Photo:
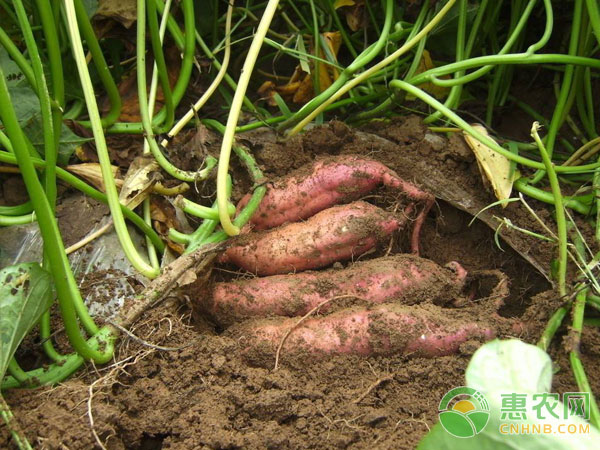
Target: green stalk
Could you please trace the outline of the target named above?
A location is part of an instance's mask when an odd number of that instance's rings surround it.
[[[166,138],[161,143],[165,148],[168,144],[168,140],[179,133],[183,128],[204,105],[213,94],[220,84],[223,78],[226,74],[227,68],[229,64],[231,52],[230,38],[231,34],[231,26],[234,0],[230,0],[226,15],[225,38],[225,49],[222,63],[217,74],[209,86],[203,94],[192,107],[173,127],[168,133]]]
[[[459,5],[458,31],[456,41],[456,61],[458,62],[469,56],[469,52],[465,47],[465,40],[467,16],[467,0],[460,0]],[[453,86],[444,103],[448,108],[456,108],[460,99],[462,92],[462,85]],[[442,114],[438,111],[437,111],[425,118],[424,123],[428,124],[437,120]],[[464,71],[460,71],[454,74],[456,79],[464,75]],[[485,5],[482,3],[479,7],[480,10],[485,10]]]
[[[515,189],[530,197],[548,204],[555,205],[555,200],[553,194],[530,185],[525,178],[520,178],[514,182]],[[589,215],[591,206],[575,198],[572,199],[567,199],[564,202],[564,206],[574,210],[584,215]]]
[[[325,3],[329,6],[329,12],[334,21],[336,25],[336,29],[340,32],[342,39],[346,47],[354,59],[358,58],[358,54],[351,41],[347,33],[345,28],[342,23],[336,10],[334,7],[334,2],[329,1]],[[315,27],[315,33],[318,33],[317,28],[319,27]],[[314,3],[311,0],[311,9]],[[315,53],[318,55],[318,52]],[[387,15],[386,18],[387,21]]]
[[[566,286],[567,256],[567,229],[562,196],[558,179],[553,164],[547,151],[538,134],[539,124],[535,121],[532,127],[531,134],[538,146],[542,160],[545,166],[554,200],[557,226],[558,248],[558,271],[557,278],[559,295],[563,297],[567,295]]]
[[[229,199],[226,193],[227,175],[228,175],[230,155],[234,139],[235,131],[238,121],[243,101],[257,57],[277,7],[279,0],[269,0],[266,7],[247,54],[233,99],[228,117],[226,128],[222,143],[219,160],[217,176],[217,199],[221,225],[226,233],[231,236],[239,234],[239,228],[231,222],[228,211],[228,207]]]
[[[77,352],[87,359],[92,359],[97,362],[105,362],[112,357],[112,352],[101,352],[91,349],[81,335],[77,319],[78,315],[84,327],[93,334],[99,330],[89,316],[77,287],[76,281],[71,270],[54,214],[42,187],[29,154],[28,145],[18,122],[7,87],[2,69],[0,67],[0,104],[5,105],[0,110],[0,116],[5,127],[7,134],[13,145],[13,151],[16,158],[24,181],[35,211],[44,243],[44,247],[54,281],[59,301],[60,308],[67,335],[71,343]]]
[[[17,216],[0,216],[0,226],[5,226],[3,227],[18,225],[22,225],[32,223],[36,221],[35,213],[26,214]]]
[[[45,189],[50,205],[54,210],[55,207],[57,191],[56,178],[56,166],[62,126],[62,113],[65,102],[64,83],[62,65],[62,58],[53,13],[48,0],[36,0],[36,2],[42,23],[49,63],[50,72],[52,84],[52,89],[54,100],[58,107],[51,109],[54,141],[51,150],[45,152],[46,168],[44,173],[45,181]],[[40,82],[36,84],[40,87]]]
[[[598,42],[600,45],[600,9],[597,0],[586,0],[586,5],[592,28]]]
[[[0,214],[3,215],[15,216],[27,214],[32,212],[33,208],[31,201],[28,201],[20,205],[12,206],[0,206]]]
[[[33,70],[27,59],[22,54],[9,36],[5,32],[1,26],[0,28],[0,45],[2,45],[12,59],[17,65],[34,91],[37,91],[37,87]]]
[[[584,314],[586,302],[587,289],[582,289],[577,295],[572,309],[573,321],[570,331],[571,343],[571,349],[569,352],[569,356],[574,376],[580,392],[585,392],[589,393],[590,399],[590,423],[597,428],[600,428],[600,411],[597,404],[582,363],[580,359],[580,348],[581,336],[583,328]]]
[[[24,386],[17,380],[13,377],[5,377],[2,381],[0,388],[3,390],[24,387],[32,388],[47,385],[54,385],[61,382],[70,376],[84,364],[85,360],[77,352],[66,356],[63,360],[52,364],[47,368],[42,368],[33,370],[26,372],[28,380]],[[102,327],[98,333],[87,341],[87,345],[96,351],[103,347],[106,353],[114,353],[114,330],[110,327]]]
[[[85,40],[92,57],[97,72],[110,102],[110,108],[105,117],[100,120],[103,127],[108,127],[116,122],[121,113],[122,101],[117,87],[109,70],[101,48],[95,35],[94,31],[81,0],[75,0],[73,3],[75,8],[75,12],[79,29]],[[90,121],[85,121],[79,122],[82,126],[92,127],[90,116]]]
[[[338,78],[329,87],[306,104],[289,119],[280,125],[277,129],[282,130],[290,127],[309,114],[326,101],[334,93],[344,86],[349,79],[359,70],[361,69],[376,57],[386,45],[391,27],[393,15],[393,0],[386,0],[386,12],[384,26],[381,34],[378,40],[358,55],[352,63],[341,72]],[[318,52],[314,55],[318,58]],[[317,63],[314,67],[318,67]]]
[[[26,436],[20,426],[17,422],[9,406],[6,402],[3,396],[0,393],[0,415],[5,423],[13,439],[15,445],[21,450],[33,450]]]
[[[512,47],[525,26],[530,15],[537,0],[530,0],[519,22],[511,35],[501,50],[495,55],[473,58],[431,69],[418,75],[413,79],[408,80],[408,82],[415,85],[419,85],[427,82],[431,82],[439,86],[449,87],[459,84],[464,84],[476,80],[490,71],[494,65],[501,64],[527,64],[527,58],[544,55],[534,55],[534,53],[545,45],[551,36],[553,24],[553,15],[552,11],[551,0],[544,0],[546,12],[546,24],[544,32],[539,41],[529,47],[525,53],[509,55],[506,54]],[[480,67],[475,71],[467,74],[462,77],[448,80],[438,79],[437,75],[444,75],[456,72],[458,70],[473,68]],[[476,61],[479,64],[471,64]]]
[[[109,206],[117,235],[126,256],[136,269],[149,278],[153,278],[158,275],[158,271],[143,260],[135,248],[127,229],[123,216],[114,179],[112,174],[110,158],[108,152],[96,101],[84,54],[77,24],[73,0],[64,0],[72,47],[80,78],[86,102],[96,146]],[[140,105],[145,105],[146,99],[140,98]]]
[[[597,242],[600,242],[600,166],[594,172],[592,186],[595,197],[596,212],[595,231],[595,238]],[[600,163],[600,156],[597,161]]]
[[[314,51],[314,55],[317,59],[319,57],[320,49],[320,33],[318,19],[316,12],[316,8],[313,0],[309,0],[313,22],[312,30],[314,46],[313,51]],[[321,92],[320,87],[320,72],[321,68],[320,64],[316,63],[313,67],[312,75],[313,87],[313,92],[314,96],[318,96]],[[322,114],[317,119],[317,123],[322,123]],[[354,49],[350,46],[351,52]],[[338,17],[335,14],[334,17]],[[343,29],[341,26],[339,29]]]
[[[330,104],[375,73],[397,60],[401,56],[407,52],[429,33],[441,20],[448,12],[453,7],[456,0],[448,0],[445,4],[428,24],[423,27],[413,38],[404,43],[401,47],[378,63],[368,69],[348,82],[334,93],[325,101],[307,115],[293,128],[289,131],[288,136],[296,134],[301,130],[315,117],[319,114]]]
[[[145,42],[146,38],[145,34],[145,10],[146,0],[137,0],[137,45],[136,49],[137,61],[137,77],[138,93],[140,112],[146,140],[152,154],[162,169],[166,171],[171,176],[182,181],[193,182],[198,179],[198,174],[193,172],[184,171],[176,167],[164,156],[157,143],[155,137],[148,107],[145,54]]]
[[[71,186],[98,201],[108,204],[107,195],[99,191],[65,170],[57,166],[57,176],[62,180]],[[124,216],[128,219],[146,235],[151,239],[154,246],[162,253],[165,246],[156,232],[145,223],[143,219],[130,209],[123,205],[120,206]],[[12,164],[18,164],[15,156],[11,153],[0,151],[0,162]],[[45,161],[38,158],[30,158],[36,168],[45,168]],[[4,135],[0,130],[0,138]]]
[[[40,341],[41,339],[43,349],[47,356],[55,362],[63,361],[66,357],[57,352],[52,342],[51,333],[51,323],[50,310],[47,310],[41,317],[39,322],[40,336]]]
[[[561,307],[554,312],[548,323],[537,344],[538,347],[547,352],[550,344],[556,332],[561,325],[565,316],[571,307],[573,302],[569,301],[566,305]]]
[[[57,147],[58,139],[55,140],[55,131],[52,108],[43,66],[36,42],[29,23],[29,19],[24,7],[22,0],[13,0],[16,14],[18,18],[30,58],[37,88],[37,92],[40,104],[42,122],[44,146],[44,156],[47,163],[45,182],[46,193],[51,209],[54,210],[54,205],[56,197],[56,182],[55,171],[58,148]]]
[[[401,80],[393,80],[390,84],[391,88],[404,90],[423,101],[433,108],[440,111],[457,126],[465,131],[476,139],[504,156],[510,160],[535,169],[547,169],[543,163],[537,162],[513,153],[505,149],[492,139],[480,133],[459,116],[424,91],[408,83]],[[567,166],[559,166],[553,168],[556,173],[579,173],[593,170],[600,167],[600,163],[586,165],[573,167]]]
[[[153,66],[148,106],[149,112],[149,116],[152,117],[154,112],[159,73],[156,61]],[[159,41],[161,47],[160,51],[164,63],[164,56],[162,51],[162,47],[171,5],[171,0],[167,0],[165,4],[165,8],[162,14],[160,26],[158,31]],[[160,264],[156,250],[149,238],[145,236],[148,258],[150,265],[156,269],[160,269]],[[146,224],[152,226],[152,219],[150,197],[146,197],[142,203],[143,215]],[[154,1],[152,0],[148,3],[154,7],[149,10],[149,16],[156,15],[156,7]],[[166,82],[170,98],[168,98],[173,110],[172,97],[168,76]],[[143,154],[150,153],[148,141],[144,140]],[[163,71],[166,77],[166,68]],[[167,116],[169,116],[169,112],[167,108]],[[153,10],[152,15],[150,11]]]
[[[148,7],[147,11],[148,21],[155,64],[155,69],[162,88],[165,102],[165,107],[166,115],[165,122],[161,125],[160,129],[155,131],[158,134],[166,132],[173,125],[174,119],[174,106],[172,93],[168,77],[168,74],[162,46],[162,38],[158,22],[156,11],[156,5],[154,0],[150,0],[146,3]],[[151,102],[149,109],[153,110],[154,104]],[[149,113],[150,117],[153,114]]]
[[[579,65],[593,68],[600,69],[600,61],[593,58],[560,54],[537,54],[529,55],[525,53],[518,54],[498,55],[483,56],[471,58],[457,63],[453,63],[431,69],[416,76],[408,81],[410,84],[417,85],[429,82],[433,83],[439,86],[452,86],[456,80],[444,80],[436,77],[453,73],[458,70],[467,69],[484,66],[502,64],[529,65],[539,65],[548,63],[559,64],[566,64]],[[473,80],[466,78],[471,76],[474,72],[467,75],[460,81],[468,82]]]
[[[218,210],[208,207],[200,205],[189,200],[181,197],[180,201],[177,202],[179,207],[186,213],[203,219],[212,220],[219,220],[219,215]],[[235,206],[229,202],[228,211],[231,217],[235,214]]]
[[[570,64],[566,66],[558,99],[548,129],[546,146],[549,157],[552,157],[558,133],[571,107],[572,100],[569,103],[570,94],[573,88],[575,66]],[[575,0],[574,4],[573,23],[571,28],[568,55],[573,56],[577,55],[581,26],[583,7],[583,0]],[[540,171],[533,176],[531,183],[535,184],[544,177],[544,171]]]
[[[50,71],[53,83],[54,100],[57,107],[51,109],[51,103],[43,67],[35,39],[30,26],[29,21],[21,0],[14,1],[16,11],[29,53],[36,82],[38,96],[40,103],[44,141],[44,155],[46,164],[44,173],[45,193],[50,209],[54,212],[57,194],[56,173],[56,167],[62,122],[62,108],[64,104],[64,88],[61,57],[54,19],[49,3],[42,0],[36,2],[41,18],[50,65]],[[44,347],[52,357],[57,353],[52,349],[52,344],[49,340]],[[44,268],[49,269],[50,259],[45,248],[44,255]],[[90,327],[87,332],[95,332],[94,328]],[[88,325],[94,324],[90,319]]]
[[[187,247],[184,253],[190,253],[202,246],[204,242],[213,232],[219,222],[218,217],[213,220],[208,219],[204,220],[197,230],[189,235],[185,235]],[[232,183],[231,176],[229,176],[227,182],[227,193],[230,197],[232,188]],[[212,206],[212,209],[217,210],[217,202],[215,201]]]

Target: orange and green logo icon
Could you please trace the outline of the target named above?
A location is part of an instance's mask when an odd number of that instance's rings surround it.
[[[487,401],[483,394],[476,390],[465,386],[461,386],[450,390],[442,399],[439,406],[439,420],[445,430],[454,436],[461,438],[473,437],[484,429],[488,422],[490,414],[489,406]]]

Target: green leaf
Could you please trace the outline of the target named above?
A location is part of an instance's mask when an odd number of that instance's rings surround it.
[[[14,61],[10,57],[4,48],[5,47],[0,46],[0,66],[4,73],[7,84],[9,88],[16,86],[23,82],[25,78],[22,72]]]
[[[37,116],[41,116],[40,104],[37,96],[33,90],[28,86],[14,86],[9,88],[9,92],[17,118],[22,127],[30,123]]]
[[[90,138],[84,138],[77,135],[68,127],[63,122],[62,126],[58,152],[58,164],[63,166],[67,164],[75,149],[84,143],[91,140]],[[44,141],[43,130],[41,120],[41,116],[37,115],[33,119],[28,125],[24,126],[23,130],[40,155],[44,155]]]
[[[44,140],[40,106],[39,100],[34,91],[29,86],[14,86],[9,88],[9,91],[18,120],[25,134],[40,155],[44,156]],[[77,147],[92,139],[84,138],[77,135],[68,127],[63,122],[62,126],[58,152],[58,165],[64,165],[68,164],[69,159]]]
[[[95,14],[98,8],[98,0],[79,0],[83,2],[82,3],[87,14],[89,18],[92,18]]]
[[[537,403],[532,399],[532,395],[550,392],[553,372],[552,363],[548,355],[538,347],[514,339],[504,341],[496,340],[483,345],[473,356],[466,370],[466,385],[482,394],[488,402],[490,412],[485,414],[472,412],[466,414],[479,430],[478,425],[489,419],[482,432],[472,437],[458,438],[446,431],[438,422],[419,444],[418,449],[422,450],[445,449],[480,450],[517,449],[521,450],[556,449],[594,449],[600,447],[600,432],[582,419],[573,416],[566,420],[560,415],[560,420],[547,414],[541,420],[532,406]],[[528,427],[550,425],[556,431],[558,426],[571,424],[589,426],[589,433],[546,433],[504,434],[500,432],[501,425],[507,423]],[[528,394],[525,409],[526,419],[511,421],[501,418],[502,402],[502,394],[514,394]],[[457,435],[462,431],[468,436],[467,429],[460,428],[461,424],[449,423],[449,415],[442,413],[440,419],[446,425],[456,426]],[[556,401],[556,411],[563,411],[563,403]]]
[[[299,62],[302,70],[307,73],[311,74],[310,66],[308,60],[306,56],[307,52],[305,47],[303,38],[302,34],[298,34],[297,39],[296,45],[296,49],[300,52],[299,58]]]
[[[40,317],[50,306],[53,298],[52,279],[50,274],[37,263],[24,263],[7,267],[0,271],[0,379],[5,375],[8,364],[20,343]]]

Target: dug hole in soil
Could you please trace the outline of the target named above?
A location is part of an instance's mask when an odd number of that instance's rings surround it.
[[[482,344],[479,340],[464,343],[457,355],[429,359],[411,356],[336,356],[314,361],[287,359],[284,351],[277,371],[249,366],[241,356],[239,343],[223,335],[210,321],[190,309],[194,297],[206,293],[190,288],[175,293],[142,317],[131,330],[139,337],[170,350],[154,349],[123,337],[115,361],[119,365],[94,368],[91,364],[58,387],[7,391],[5,396],[31,442],[40,448],[88,449],[98,447],[94,433],[107,449],[126,449],[341,448],[364,449],[413,448],[436,421],[440,398],[450,389],[464,384],[464,371],[473,352]],[[474,160],[458,136],[449,140],[429,135],[420,121],[412,117],[371,127],[367,130],[353,131],[336,121],[287,141],[280,141],[271,133],[262,131],[239,136],[256,157],[267,177],[281,176],[323,155],[360,154],[379,160],[405,178],[433,192],[439,198],[427,220],[421,236],[422,256],[441,264],[456,260],[472,273],[497,269],[509,276],[509,294],[499,313],[507,317],[525,318],[530,326],[516,337],[535,344],[552,312],[560,305],[547,280],[522,255],[548,265],[554,249],[542,248],[538,241],[518,241],[519,253],[504,243],[501,251],[494,242],[494,230],[479,220],[468,226],[473,216],[454,207],[430,186],[434,174],[467,184],[485,206],[494,200],[484,189]],[[558,368],[553,385],[556,392],[577,391],[562,340],[566,330],[561,330],[551,346],[551,355]],[[588,374],[600,371],[600,335],[597,330],[585,327],[581,358]],[[483,283],[470,283],[464,296],[488,302],[491,288]],[[235,197],[240,198],[250,187],[250,181],[234,160],[233,168],[236,179]],[[516,224],[526,220],[514,205],[494,213],[512,215]],[[39,343],[30,338],[17,356],[39,352]],[[12,443],[5,427],[0,430],[0,448],[11,448]],[[392,253],[405,251],[408,245],[399,238],[392,246]],[[232,275],[220,269],[212,271],[215,279],[227,279]],[[593,391],[600,392],[600,380],[590,376]],[[369,202],[390,195],[382,189]],[[208,151],[219,150],[216,137]]]

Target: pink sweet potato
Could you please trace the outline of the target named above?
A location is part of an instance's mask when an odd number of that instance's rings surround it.
[[[404,223],[392,215],[366,202],[358,201],[350,204],[333,207],[319,213],[304,222],[287,224],[275,229],[240,236],[222,255],[220,262],[231,263],[250,272],[260,275],[270,275],[296,272],[328,266],[334,262],[348,260],[376,247],[379,242],[388,240],[389,236]]]
[[[332,301],[320,308],[321,313],[347,305],[350,296],[362,303],[373,304],[396,302],[408,305],[429,301],[441,304],[456,297],[463,288],[467,272],[458,264],[454,262],[443,268],[432,261],[408,254],[402,254],[391,257],[379,258],[354,264],[348,268],[339,270],[335,269],[317,272],[307,272],[290,275],[282,275],[217,283],[213,286],[212,295],[198,302],[201,310],[211,315],[217,323],[224,326],[252,317],[264,317],[276,315],[287,316],[302,316],[315,307],[334,297],[345,297]]]
[[[457,310],[445,309],[430,305],[414,305],[409,307],[397,304],[382,304],[369,310],[353,308],[343,310],[326,316],[307,319],[298,325],[298,318],[250,320],[229,328],[227,333],[238,341],[247,360],[255,365],[268,366],[272,364],[278,347],[288,331],[292,330],[282,347],[281,354],[283,359],[296,357],[314,359],[331,355],[360,355],[364,356],[398,354],[426,357],[435,357],[457,353],[461,344],[473,339],[490,340],[496,335],[491,323],[475,320],[467,313]]]
[[[271,184],[257,211],[250,222],[257,231],[276,227],[282,224],[306,219],[317,213],[334,205],[350,202],[361,198],[382,184],[397,190],[411,202],[406,210],[407,214],[414,209],[414,203],[422,203],[423,207],[414,224],[411,242],[413,252],[418,253],[418,236],[423,222],[434,201],[434,197],[401,178],[393,171],[379,162],[357,156],[347,155],[319,160],[311,166],[303,168]],[[243,208],[251,198],[249,193],[238,203],[238,209]]]

